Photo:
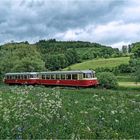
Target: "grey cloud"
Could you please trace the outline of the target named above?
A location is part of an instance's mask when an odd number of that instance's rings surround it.
[[[26,40],[31,41],[40,39],[57,37],[62,40],[65,39],[65,32],[72,30],[79,29],[84,29],[90,25],[94,26],[95,30],[98,25],[104,25],[110,22],[120,20],[124,20],[126,13],[128,7],[131,7],[132,2],[127,2],[124,0],[1,0],[0,3],[0,44],[6,41],[15,40],[22,40],[20,41]],[[92,40],[90,36],[93,34],[88,31],[85,30],[85,35],[83,30],[81,38],[80,33],[76,33],[76,39],[80,40],[83,39],[89,41],[99,41],[105,43],[119,41],[123,39],[120,33],[116,33],[120,35],[113,35],[113,37],[105,36],[100,39],[99,35],[97,40],[97,38]],[[131,20],[128,15],[127,22]],[[57,36],[57,34],[63,34],[63,35]],[[97,35],[93,33],[94,37]]]

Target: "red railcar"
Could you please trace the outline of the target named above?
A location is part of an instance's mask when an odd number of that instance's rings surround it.
[[[35,85],[56,85],[69,86],[86,87],[92,86],[96,86],[98,85],[98,81],[96,77],[95,76],[95,71],[89,70],[84,70],[80,71],[63,71],[45,72],[34,72],[16,73],[6,73],[5,75],[4,82],[7,84],[18,84]]]

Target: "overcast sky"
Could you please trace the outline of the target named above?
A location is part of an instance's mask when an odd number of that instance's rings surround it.
[[[58,40],[77,40],[95,42],[100,43],[106,45],[110,45],[114,47],[120,47],[125,44],[129,44],[133,42],[140,41],[140,0],[0,0],[0,44],[12,41],[22,41],[37,42],[38,40],[45,39],[55,38]]]

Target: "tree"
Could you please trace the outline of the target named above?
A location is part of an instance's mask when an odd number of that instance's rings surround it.
[[[118,84],[117,79],[113,73],[109,72],[103,72],[99,74],[98,73],[98,77],[97,75],[99,82],[100,86],[108,89],[111,88],[117,88],[118,86]]]
[[[132,45],[128,45],[128,53],[131,53],[132,49]]]
[[[135,72],[133,74],[134,79],[136,83],[139,82],[140,82],[140,58],[138,59],[137,60],[135,67]]]
[[[36,51],[36,46],[31,45],[27,44],[9,44],[5,46],[4,46],[1,51],[0,60],[1,58],[0,65],[0,71],[1,73],[12,72],[23,72],[29,71],[27,72],[34,71],[40,71],[45,69],[45,64],[41,58],[40,53]]]
[[[128,46],[124,45],[122,47],[122,51],[125,55],[127,52],[127,47]]]

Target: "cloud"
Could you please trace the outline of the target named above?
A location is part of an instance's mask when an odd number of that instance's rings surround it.
[[[79,0],[11,0],[0,0],[0,43],[2,43],[13,40],[18,41],[24,41],[26,40],[32,42],[38,41],[40,39],[44,39],[55,38],[61,40],[81,40],[102,43],[108,45],[118,44],[122,42],[126,43],[140,40],[139,39],[140,27],[140,14],[139,16],[140,8],[140,3],[136,0],[125,1],[125,0]]]

